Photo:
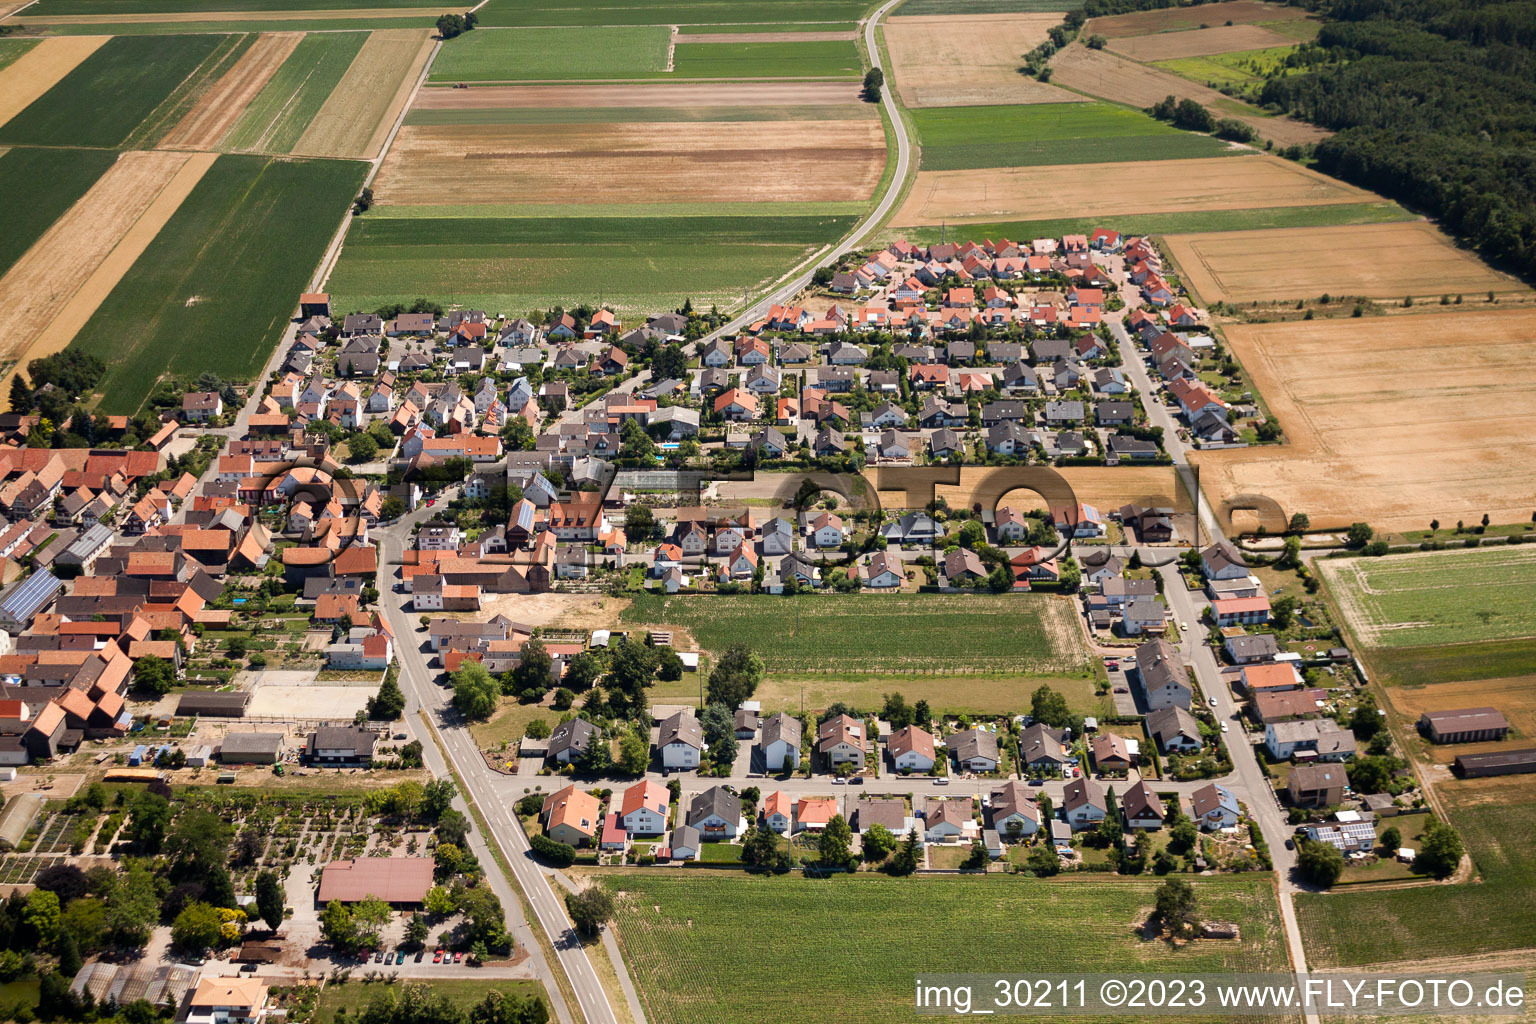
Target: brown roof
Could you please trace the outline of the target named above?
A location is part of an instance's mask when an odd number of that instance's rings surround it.
[[[323,904],[335,900],[346,903],[359,901],[371,895],[390,903],[420,903],[433,883],[434,861],[429,857],[370,857],[332,862],[323,868],[318,900]]]
[[[893,758],[908,752],[916,752],[931,760],[935,759],[935,746],[933,736],[926,731],[915,726],[909,725],[893,733],[888,742],[888,748]]]

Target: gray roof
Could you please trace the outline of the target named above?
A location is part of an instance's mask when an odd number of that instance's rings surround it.
[[[30,576],[9,588],[0,598],[0,614],[7,619],[24,624],[29,622],[38,612],[52,601],[63,588],[63,584],[47,569],[39,569]]]
[[[282,749],[284,738],[283,733],[239,732],[226,735],[220,748],[224,754],[276,753]]]
[[[1234,637],[1226,641],[1227,647],[1235,658],[1272,657],[1279,653],[1279,646],[1273,634],[1252,634]]]
[[[1049,760],[1058,763],[1064,763],[1066,759],[1062,732],[1040,723],[1034,723],[1027,727],[1021,735],[1021,755],[1024,763],[1036,763]]]
[[[973,728],[952,735],[946,740],[946,745],[961,761],[967,761],[975,757],[981,757],[997,761],[999,757],[997,738],[993,732]]]
[[[1094,780],[1086,778],[1078,778],[1067,784],[1063,793],[1063,809],[1069,811],[1085,805],[1106,809],[1107,805],[1103,789]]]
[[[114,533],[110,527],[97,523],[83,532],[62,551],[60,557],[67,561],[80,561],[87,558],[113,539]]]
[[[664,747],[675,742],[684,743],[697,749],[702,749],[703,745],[701,723],[688,711],[680,711],[662,722],[659,729],[658,746]]]
[[[595,733],[594,727],[584,719],[576,718],[556,726],[549,737],[548,746],[549,755],[553,756],[565,750],[572,750],[579,753],[585,750]]]
[[[378,737],[377,733],[369,729],[353,726],[344,727],[319,727],[308,736],[308,748],[311,755],[320,749],[331,750],[349,748],[358,756],[371,755]]]
[[[861,797],[856,803],[854,811],[853,826],[858,832],[864,832],[876,823],[899,835],[904,832],[907,816],[905,802],[900,798],[883,798]]]
[[[1185,668],[1181,655],[1174,645],[1165,640],[1157,639],[1141,645],[1136,650],[1135,659],[1143,690],[1149,692],[1159,689],[1172,682],[1189,690]]]
[[[761,744],[765,747],[781,739],[797,750],[801,746],[802,728],[800,721],[780,711],[764,720],[762,729]]]
[[[694,796],[690,802],[687,820],[690,825],[706,819],[711,816],[717,816],[728,822],[735,822],[741,817],[741,805],[738,797],[728,792],[721,786],[715,786]]]
[[[701,841],[699,830],[686,824],[675,828],[672,833],[671,846],[674,849],[680,846],[695,849],[699,848]]]
[[[1160,746],[1165,746],[1169,740],[1181,737],[1189,737],[1197,740],[1201,738],[1198,722],[1190,712],[1182,707],[1175,705],[1151,712],[1146,717],[1146,723],[1149,733],[1156,739]]]

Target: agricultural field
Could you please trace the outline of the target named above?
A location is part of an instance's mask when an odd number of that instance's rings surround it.
[[[109,40],[103,36],[84,36],[68,39],[46,39],[21,49],[13,45],[11,58],[0,70],[0,126],[4,125],[19,113],[26,109]],[[13,44],[35,41],[6,40]]]
[[[291,150],[294,155],[347,157],[369,159],[376,156],[415,86],[434,44],[430,33],[411,29],[375,31],[371,33],[347,71]]]
[[[1507,740],[1479,743],[1433,744],[1421,738],[1410,739],[1409,745],[1425,760],[1442,768],[1449,765],[1460,755],[1492,752],[1528,747],[1536,737],[1536,673],[1522,676],[1438,683],[1432,685],[1392,687],[1388,693],[1389,702],[1401,716],[1406,730],[1425,713],[1488,706],[1498,708],[1513,728]],[[1457,784],[1446,777],[1441,789]]]
[[[468,307],[522,314],[531,309],[600,299],[629,319],[679,305],[688,298],[702,308],[739,300],[743,289],[760,289],[807,256],[849,231],[857,214],[779,216],[769,204],[746,216],[573,216],[575,209],[550,208],[547,216],[506,216],[504,210],[486,210],[483,217],[389,217],[393,212],[421,213],[427,207],[380,207],[354,222],[328,285],[338,310],[372,310],[386,303],[430,295]],[[589,205],[588,212],[610,209]]]
[[[376,9],[415,8],[421,6],[421,0],[196,0],[195,4],[186,0],[40,0],[28,8],[27,15],[49,17],[95,15],[125,16],[134,15],[204,16],[208,14],[250,12],[274,13],[301,12],[351,12]]]
[[[428,81],[435,83],[557,80],[566,79],[617,79],[637,77],[668,70],[671,29],[658,27],[534,28],[513,32],[487,29],[470,32],[446,43],[433,63]]]
[[[1137,935],[1152,905],[1156,879],[1125,880],[1103,875],[1090,883],[1009,878],[895,879],[870,874],[827,881],[690,872],[608,874],[609,887],[620,894],[617,932],[649,1018],[684,1024],[725,1019],[746,1024],[799,1024],[826,1018],[823,1006],[785,978],[822,977],[821,988],[839,1004],[839,1017],[858,1022],[903,1019],[911,1014],[913,977],[922,974],[979,970],[975,935],[988,936],[981,959],[987,969],[1009,972],[1091,970],[1190,972],[1287,969],[1271,881],[1255,876],[1194,881],[1202,913],[1239,923],[1244,938],[1237,943],[1196,942],[1179,948]],[[839,921],[837,942],[807,942],[803,924],[811,919]],[[755,955],[740,956],[744,943]]]
[[[896,226],[1066,218],[1113,218],[1133,214],[1364,203],[1374,198],[1372,194],[1276,157],[1254,153],[1230,157],[1157,161],[1125,161],[1097,164],[1089,175],[1077,164],[952,171],[920,171],[906,200],[891,222]]]
[[[0,38],[0,70],[2,70],[17,60],[40,43],[38,39],[22,39]]]
[[[5,195],[7,204],[6,231],[0,234],[0,275],[4,275],[71,205],[87,192],[119,156],[113,151],[13,148],[0,155],[0,195]]]
[[[1527,775],[1499,778],[1445,781],[1437,787],[1450,822],[1459,829],[1480,877],[1475,881],[1448,886],[1416,886],[1386,891],[1357,891],[1296,895],[1296,909],[1311,967],[1353,967],[1450,957],[1465,958],[1504,951],[1527,951],[1536,944],[1536,902],[1528,898],[1536,884],[1536,800]]]
[[[920,16],[954,14],[984,14],[1064,12],[1082,8],[1081,0],[908,0],[899,9],[904,16]]]
[[[1277,47],[1293,47],[1296,41],[1292,37],[1259,25],[1234,24],[1194,30],[1111,39],[1108,44],[1109,49],[1137,61],[1155,62]]]
[[[874,5],[866,0],[786,0],[772,5],[744,4],[730,0],[605,0],[600,4],[575,0],[491,0],[478,11],[481,26],[719,25],[733,23],[846,23],[858,21]]]
[[[904,104],[910,108],[927,107],[1072,102],[1074,94],[1018,73],[1022,55],[1046,39],[1047,29],[1062,22],[1060,13],[1034,14],[981,14],[890,17],[883,27],[891,64],[890,74]]]
[[[254,97],[263,89],[277,69],[287,60],[303,37],[301,33],[265,33],[258,36],[225,73],[209,86],[161,141],[161,148],[210,149],[215,148]]]
[[[1295,50],[1293,44],[1203,56],[1157,61],[1155,66],[1179,75],[1191,81],[1216,88],[1227,87],[1245,88],[1260,87],[1268,75],[1283,68],[1285,59]]]
[[[722,41],[747,41],[742,37],[763,36],[811,38],[819,37],[857,39],[857,25],[854,21],[842,24],[824,22],[805,23],[775,23],[711,25],[705,24],[682,25],[677,28],[679,36],[699,36]],[[679,40],[684,41],[703,41],[699,40]]]
[[[1179,99],[1192,99],[1206,107],[1217,117],[1236,119],[1252,127],[1260,137],[1281,146],[1319,142],[1330,133],[1311,124],[1289,118],[1269,116],[1259,109],[1230,98],[1215,90],[1148,64],[1141,64],[1105,50],[1093,50],[1075,41],[1052,58],[1053,83],[1094,96],[1141,109],[1153,105],[1170,94]],[[1205,10],[1215,5],[1205,5],[1197,10]]]
[[[1266,494],[1290,511],[1306,511],[1316,526],[1338,526],[1365,520],[1380,530],[1422,530],[1438,518],[1446,537],[1459,519],[1475,525],[1485,513],[1501,524],[1526,521],[1536,506],[1536,482],[1528,470],[1536,448],[1526,424],[1536,412],[1536,387],[1527,358],[1536,335],[1529,309],[1484,307],[1476,311],[1225,326],[1228,343],[1286,432],[1287,444],[1277,448],[1201,452],[1193,455],[1212,500],[1245,493]],[[1392,641],[1385,632],[1379,642],[1393,644],[1437,643],[1454,635],[1415,640],[1416,629]],[[1354,291],[1350,277],[1341,273],[1319,287]],[[1327,254],[1327,247],[1299,242],[1297,252]],[[1375,266],[1391,263],[1380,247],[1373,247]],[[1351,229],[1352,238],[1378,230],[1375,226]],[[1418,224],[1384,226],[1418,228]]]
[[[1167,251],[1177,261],[1186,282],[1204,303],[1312,298],[1327,292],[1375,298],[1434,297],[1448,293],[1498,293],[1530,295],[1530,289],[1513,278],[1492,269],[1470,253],[1457,248],[1450,239],[1432,225],[1423,221],[1361,228],[1322,228],[1306,232],[1280,230],[1168,236]],[[1359,198],[1371,195],[1337,182]]]
[[[337,216],[359,188],[366,166],[355,162],[282,160],[242,156],[220,156],[77,335],[73,344],[108,361],[109,369],[99,410],[110,413],[136,412],[163,373],[195,375],[207,369],[233,379],[248,378],[259,370],[334,231]]]
[[[1197,30],[1211,26],[1265,24],[1305,20],[1308,16],[1306,9],[1252,0],[1223,0],[1216,3],[1159,9],[1093,19],[1085,26],[1085,33],[1095,33],[1114,39],[1125,37]]]
[[[672,74],[681,78],[860,78],[863,72],[863,62],[851,35],[842,40],[804,40],[800,39],[717,42],[695,41],[697,37],[679,37],[674,48]]]
[[[922,169],[953,170],[980,168],[1114,162],[1133,157],[1146,161],[1239,154],[1250,151],[1208,136],[1181,131],[1137,111],[1094,101],[1021,105],[921,108],[910,111],[922,145]]]
[[[235,151],[285,153],[292,150],[348,70],[369,36],[366,32],[308,33],[244,110],[224,140],[224,147]]]
[[[624,623],[685,630],[704,651],[719,652],[736,643],[744,643],[763,654],[769,674],[803,675],[886,676],[892,681],[904,674],[1064,676],[1089,672],[1080,630],[1069,599],[1038,595],[1028,596],[829,594],[793,601],[758,594],[707,598],[641,596],[622,615]],[[985,631],[974,628],[980,616],[987,624]]]

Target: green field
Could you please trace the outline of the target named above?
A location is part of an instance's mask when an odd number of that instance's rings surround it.
[[[207,369],[233,379],[250,378],[262,368],[365,173],[364,163],[344,161],[300,161],[249,156],[223,156],[216,162],[71,343],[106,360],[109,368],[99,412],[134,413],[164,373],[193,376]]]
[[[847,31],[851,33],[857,29],[857,24],[851,21],[842,23],[828,22],[769,23],[757,23],[714,25],[679,25],[679,35],[719,33],[748,33],[763,32],[786,33]]]
[[[118,147],[229,38],[221,35],[179,35],[154,37],[116,37],[107,42],[33,103],[0,128],[0,143]]]
[[[328,286],[339,310],[372,310],[386,303],[430,295],[443,302],[517,313],[554,304],[601,300],[625,317],[675,307],[688,297],[699,307],[739,300],[742,288],[761,288],[811,252],[848,232],[857,217],[845,215],[694,217],[506,217],[498,219],[386,218],[372,215],[355,220]]]
[[[863,73],[862,61],[855,42],[849,41],[772,42],[676,44],[674,59],[676,76],[685,78],[860,77]]]
[[[228,71],[251,46],[257,38],[254,33],[238,33],[219,36],[219,43],[194,71],[189,75],[133,130],[123,144],[130,149],[151,149],[172,130],[193,108],[206,91]]]
[[[4,274],[26,251],[117,159],[114,151],[15,148],[0,155],[0,194],[6,197],[5,231],[0,232],[0,274]]]
[[[1374,648],[1364,656],[1383,685],[1424,684],[1510,677],[1528,673],[1536,662],[1536,638],[1468,644],[1444,644],[1424,647]]]
[[[370,33],[360,31],[306,35],[244,111],[223,142],[228,149],[283,153],[290,152],[343,76]]]
[[[208,13],[307,10],[343,10],[423,6],[418,0],[41,0],[25,11],[25,16],[122,15]]]
[[[223,34],[235,32],[304,32],[309,33],[431,27],[435,19],[430,16],[405,17],[298,20],[270,20],[187,22],[147,22],[50,25],[43,28],[47,35],[86,35],[149,36],[183,34]]]
[[[969,238],[999,237],[1018,238],[1056,237],[1068,233],[1088,233],[1109,223],[1124,235],[1164,234],[1288,227],[1328,226],[1419,219],[1392,201],[1376,203],[1349,204],[1156,214],[1137,214],[1114,218],[1049,220],[1026,222],[985,223],[948,225],[947,236],[952,240],[957,234]],[[941,241],[941,226],[920,226],[893,231],[920,245]]]
[[[1379,892],[1363,891],[1319,895],[1299,894],[1295,903],[1311,967],[1354,966],[1452,956],[1467,956],[1536,946],[1536,835],[1536,797],[1506,785],[1514,780],[1484,780],[1465,784],[1454,780],[1440,784],[1440,792],[1449,805],[1450,822],[1460,830],[1482,880],[1453,886],[1432,885]],[[1460,792],[1461,786],[1482,787],[1486,783],[1501,786],[1499,801],[1479,800],[1480,788]]]
[[[1003,877],[894,879],[873,874],[816,881],[797,876],[770,878],[698,871],[613,874],[609,887],[624,892],[617,921],[619,937],[649,1019],[676,1024],[795,1024],[824,1021],[832,1004],[838,1020],[880,1022],[911,1019],[914,977],[925,972],[1121,971],[1136,974],[1284,970],[1288,965],[1271,880],[1257,876],[1193,880],[1202,915],[1238,922],[1244,938],[1236,943],[1198,942],[1178,948],[1136,934],[1152,907],[1156,878],[1129,880],[1108,876],[1052,882]],[[807,934],[808,921],[835,925],[836,935]]]
[[[872,105],[852,104],[847,105],[822,104],[806,106],[567,108],[418,109],[408,112],[405,123],[409,125],[636,123],[770,121],[825,121],[876,117],[878,112]]]
[[[40,41],[36,39],[20,39],[0,38],[0,70],[12,63],[31,49]]]
[[[787,675],[889,675],[894,684],[901,674],[958,676],[981,675],[1087,676],[1088,665],[1070,600],[1051,596],[828,594],[786,599],[767,595],[703,597],[639,596],[623,614],[624,623],[684,627],[702,648],[717,653],[736,643],[745,643],[763,656],[769,672]]]
[[[862,0],[785,0],[771,5],[743,3],[737,0],[604,0],[600,3],[560,0],[550,3],[539,0],[491,0],[478,11],[481,26],[617,25],[700,25],[816,22],[829,23],[847,23],[859,20],[875,4]]]
[[[593,28],[540,28],[517,30],[478,30],[461,36],[445,44],[434,61],[430,77],[431,82],[486,81],[515,81],[632,78],[666,70],[671,30],[663,27],[597,27]]]
[[[1152,62],[1154,66],[1165,69],[1197,83],[1209,85],[1213,88],[1232,87],[1243,88],[1261,85],[1270,73],[1283,67],[1284,61],[1297,48],[1293,45],[1274,47]],[[1315,31],[1317,22],[1299,22],[1304,26],[1309,26]]]
[[[901,16],[964,14],[1037,13],[1076,10],[1083,6],[1082,0],[908,0],[892,13]]]
[[[1536,547],[1501,546],[1468,550],[1417,553],[1376,558],[1325,559],[1316,564],[1358,638],[1368,647],[1400,648],[1485,641],[1504,641],[1536,637],[1536,553]]]
[[[1203,157],[1246,152],[1210,136],[1180,131],[1137,111],[1101,102],[999,106],[921,108],[910,111],[922,145],[922,170],[936,170]]]

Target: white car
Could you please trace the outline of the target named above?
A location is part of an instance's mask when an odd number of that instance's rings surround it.
[[[1217,699],[1213,696],[1209,698],[1209,703],[1211,707],[1217,707]]]
[[[1179,627],[1181,631],[1188,631],[1188,626],[1187,622],[1180,621]]]
[[[1225,722],[1221,722],[1221,732],[1226,734],[1229,730],[1229,723]]]

